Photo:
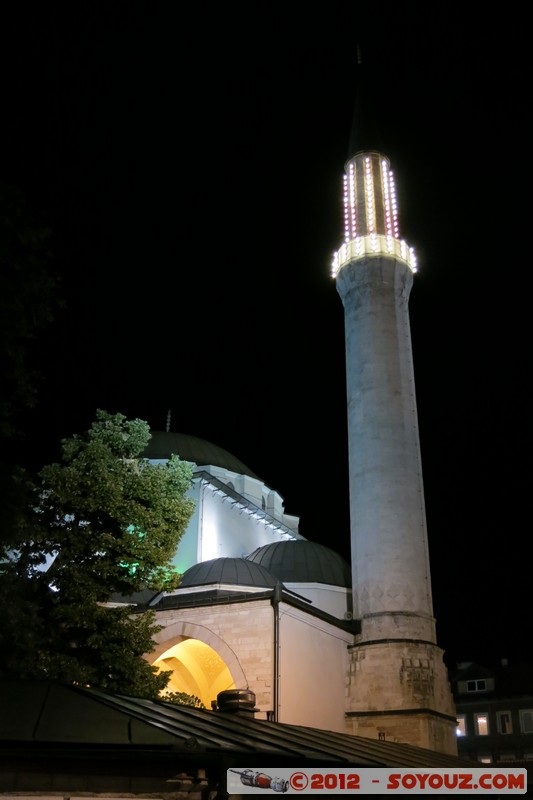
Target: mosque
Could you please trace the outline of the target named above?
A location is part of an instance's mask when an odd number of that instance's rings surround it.
[[[190,493],[196,507],[174,561],[184,580],[176,591],[141,598],[137,610],[152,609],[161,628],[155,639],[155,650],[145,657],[158,667],[173,670],[169,688],[198,696],[209,709],[221,691],[233,688],[254,691],[259,718],[404,743],[455,755],[456,715],[442,652],[437,645],[433,611],[408,306],[416,260],[414,251],[400,238],[394,180],[388,157],[373,150],[359,150],[347,161],[344,179],[345,239],[333,261],[332,274],[344,307],[349,455],[351,565],[326,546],[305,539],[298,531],[298,518],[285,514],[283,498],[233,455],[210,442],[175,432],[154,432],[145,456],[154,463],[162,463],[174,453],[195,465]]]
[[[157,636],[156,650],[150,657],[159,666],[174,671],[168,688],[198,696],[209,709],[218,692],[230,688],[249,688],[255,693],[259,717],[311,726],[321,720],[324,727],[344,731],[345,679],[348,667],[348,649],[359,626],[352,618],[351,568],[337,553],[322,545],[307,540],[298,533],[298,518],[284,514],[283,499],[232,454],[203,440],[174,433],[154,432],[146,454],[155,464],[175,453],[195,464],[191,494],[196,507],[175,559],[175,566],[184,576],[177,591],[148,599],[147,606],[157,611],[157,622],[165,627]],[[330,684],[326,692],[324,676],[328,675]]]

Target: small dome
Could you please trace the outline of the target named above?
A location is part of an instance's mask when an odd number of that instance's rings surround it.
[[[264,567],[282,582],[314,582],[346,587],[351,587],[351,571],[349,565],[338,553],[323,545],[306,540],[290,540],[266,545],[256,549],[246,558],[251,562]]]
[[[198,467],[211,465],[220,467],[239,474],[247,475],[253,478],[258,478],[253,471],[237,458],[222,448],[206,440],[194,436],[173,432],[151,431],[151,439],[142,457],[149,459],[168,459],[173,454],[178,455],[182,460],[195,463]]]
[[[265,567],[243,558],[220,557],[194,565],[183,573],[180,588],[205,585],[216,583],[221,583],[244,586],[273,588],[281,582]]]

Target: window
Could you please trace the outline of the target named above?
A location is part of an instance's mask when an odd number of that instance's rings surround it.
[[[486,682],[483,678],[478,680],[473,680],[467,681],[466,685],[467,689],[467,692],[475,692],[486,691]]]
[[[497,725],[497,729],[500,734],[512,734],[512,728],[511,711],[498,711],[496,714]]]
[[[511,751],[501,752],[499,758],[499,762],[511,762],[516,760],[516,754]]]
[[[466,720],[465,715],[458,715],[457,717],[456,736],[458,737],[462,736],[466,736]]]
[[[478,713],[474,714],[474,720],[476,736],[477,735],[481,736],[489,734],[489,729],[488,712]]]
[[[520,710],[520,721],[521,731],[524,733],[533,733],[533,709],[526,709],[524,710]]]
[[[479,753],[478,752],[477,761],[481,763],[488,764],[492,763],[492,755],[489,753]]]

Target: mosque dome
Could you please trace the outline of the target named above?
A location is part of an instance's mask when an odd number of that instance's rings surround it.
[[[195,463],[199,467],[211,465],[220,467],[236,473],[258,479],[257,475],[245,464],[226,450],[208,441],[195,436],[175,432],[151,431],[151,439],[143,454],[144,459],[168,459],[173,454],[178,455],[182,460]]]
[[[248,561],[263,567],[282,582],[313,582],[345,587],[351,587],[351,571],[349,565],[338,553],[323,545],[306,540],[289,540],[265,545],[258,548],[247,557]]]
[[[185,571],[180,584],[180,588],[206,585],[216,583],[222,583],[234,585],[273,588],[280,582],[266,567],[243,558],[221,557],[196,564]]]

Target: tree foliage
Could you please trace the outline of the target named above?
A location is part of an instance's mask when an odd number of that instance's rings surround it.
[[[159,673],[141,656],[153,649],[152,638],[157,629],[153,613],[133,614],[130,606],[109,606],[111,598],[126,598],[147,588],[156,590],[175,589],[180,579],[170,563],[193,510],[193,503],[185,495],[191,483],[192,467],[175,456],[163,465],[153,465],[141,457],[151,436],[146,422],[100,411],[88,432],[63,441],[61,462],[44,467],[34,484],[20,476],[20,493],[26,501],[4,543],[4,556],[0,564],[1,589],[10,610],[0,622],[0,646],[6,655],[0,667],[0,674],[41,676],[86,684],[125,694],[156,696],[168,683],[168,673]]]
[[[161,698],[163,701],[179,705],[187,705],[192,707],[205,709],[205,705],[201,699],[195,695],[191,695],[183,692],[166,691]]]

